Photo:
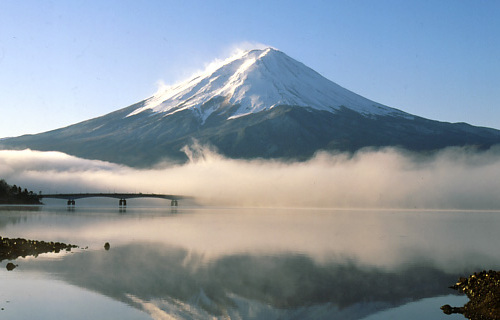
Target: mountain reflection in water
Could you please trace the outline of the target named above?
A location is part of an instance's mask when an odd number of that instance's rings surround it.
[[[454,294],[448,287],[459,277],[479,269],[500,267],[498,249],[491,242],[498,243],[497,229],[500,221],[493,213],[437,212],[364,212],[299,210],[294,212],[231,209],[225,210],[180,210],[178,214],[135,214],[132,210],[122,215],[105,213],[101,216],[86,212],[78,212],[34,215],[30,213],[14,223],[0,221],[3,230],[9,234],[23,231],[32,236],[58,236],[60,241],[70,241],[84,247],[89,242],[90,249],[63,255],[58,259],[29,259],[19,262],[21,272],[49,274],[69,284],[107,296],[147,312],[153,319],[202,319],[210,317],[253,319],[295,318],[300,319],[359,319],[415,301]],[[465,243],[460,235],[466,225],[472,228],[482,227],[482,233]],[[437,304],[435,319],[447,319]],[[103,249],[104,239],[109,240],[112,248],[108,251]]]
[[[267,306],[262,312],[269,313],[269,308],[282,316],[303,312],[317,318],[309,308],[322,306],[321,313],[329,313],[328,318],[347,308],[368,314],[376,310],[393,307],[418,299],[449,294],[448,286],[457,278],[457,274],[448,274],[430,265],[413,265],[403,266],[391,271],[380,268],[361,265],[353,261],[341,261],[318,264],[309,257],[302,255],[265,256],[251,255],[235,255],[204,262],[203,257],[180,248],[170,248],[155,244],[122,246],[108,251],[92,251],[67,256],[61,261],[34,261],[25,267],[58,274],[67,282],[89,289],[128,303],[143,301],[165,300],[172,302],[170,308],[194,305],[213,315],[230,315],[237,306],[239,301],[257,302],[259,306]],[[179,312],[189,315],[189,310],[169,310]]]

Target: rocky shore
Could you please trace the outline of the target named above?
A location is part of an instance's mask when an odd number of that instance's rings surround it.
[[[460,278],[458,282],[450,288],[454,289],[466,294],[470,301],[466,303],[463,307],[452,307],[449,305],[445,305],[440,308],[447,314],[458,313],[462,314],[467,318],[473,320],[496,320],[500,319],[500,272],[490,270],[488,271],[483,271],[479,273],[475,273],[467,278]]]
[[[29,240],[20,238],[6,238],[0,237],[0,262],[4,260],[14,260],[19,257],[34,256],[44,253],[54,252],[57,253],[62,250],[71,251],[72,248],[76,248],[79,246],[57,242],[49,242],[33,240]],[[6,267],[9,271],[16,267],[13,263],[8,263]]]

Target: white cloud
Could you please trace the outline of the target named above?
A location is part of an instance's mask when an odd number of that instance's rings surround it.
[[[425,157],[391,148],[378,151],[364,150],[353,155],[320,153],[307,162],[285,162],[270,160],[242,160],[228,159],[206,148],[195,145],[185,149],[191,159],[187,164],[174,166],[167,164],[151,169],[136,169],[101,161],[82,159],[57,152],[19,151],[0,151],[0,177],[12,184],[17,184],[34,191],[53,192],[106,192],[110,191],[178,194],[194,196],[203,204],[241,206],[339,207],[392,208],[451,208],[500,209],[500,149],[481,152],[460,148],[449,148],[434,155]]]
[[[202,69],[199,69],[191,72],[186,76],[185,74],[179,81],[169,84],[162,79],[158,80],[156,83],[157,89],[153,97],[141,111],[148,108],[153,108],[168,98],[172,92],[175,92],[174,88],[187,81],[196,77],[210,74],[229,62],[239,58],[245,51],[256,49],[264,49],[272,46],[257,42],[244,41],[242,42],[235,43],[222,50],[224,58],[216,58],[209,62],[204,64]]]

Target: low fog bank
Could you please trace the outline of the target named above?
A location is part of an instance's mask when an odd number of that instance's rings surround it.
[[[228,159],[207,148],[196,145],[184,148],[191,161],[183,165],[172,165],[165,163],[150,169],[137,169],[101,161],[82,159],[58,152],[42,152],[29,150],[17,151],[5,150],[0,152],[0,177],[10,183],[25,186],[32,191],[45,193],[68,192],[135,192],[177,194],[193,196],[202,204],[209,205],[242,206],[281,206],[365,208],[476,209],[500,209],[500,146],[486,151],[478,151],[466,148],[449,148],[434,154],[425,156],[392,148],[377,150],[366,149],[353,154],[333,154],[321,152],[307,162],[285,162],[273,160],[244,160]]]

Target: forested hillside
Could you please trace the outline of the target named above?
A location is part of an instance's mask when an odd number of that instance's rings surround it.
[[[15,185],[10,185],[4,180],[0,178],[0,204],[41,204],[38,194],[37,194],[32,191],[28,191],[25,187],[24,189],[19,186]]]

